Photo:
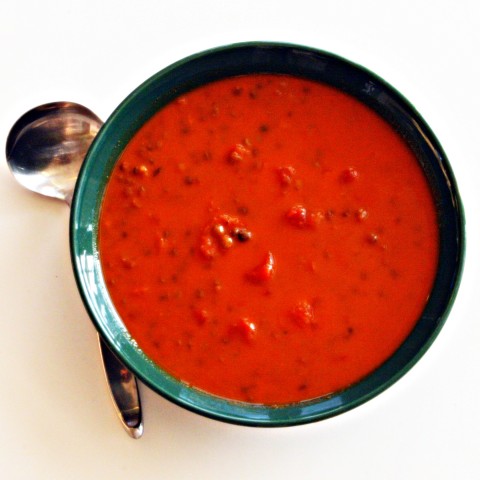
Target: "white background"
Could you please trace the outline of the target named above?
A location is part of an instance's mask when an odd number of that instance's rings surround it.
[[[136,442],[125,434],[115,416],[103,379],[94,329],[78,296],[71,269],[68,246],[68,208],[62,203],[27,192],[15,183],[4,161],[0,162],[0,473],[3,479],[265,479],[480,479],[480,179],[480,13],[477,1],[367,0],[354,1],[260,0],[93,1],[3,0],[0,5],[0,141],[5,142],[10,127],[21,114],[35,105],[57,100],[82,102],[104,119],[143,80],[178,59],[210,47],[246,40],[279,40],[307,45],[337,53],[376,72],[403,93],[417,108],[440,139],[454,170],[466,210],[468,247],[462,285],[450,317],[432,348],[404,378],[378,397],[349,413],[312,425],[279,429],[258,429],[228,425],[192,414],[170,403],[141,385],[145,423],[145,436]]]

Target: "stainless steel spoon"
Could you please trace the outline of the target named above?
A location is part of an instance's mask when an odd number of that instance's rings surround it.
[[[70,206],[76,181],[83,161],[91,143],[102,125],[102,121],[88,109],[78,104],[67,102],[56,102],[39,106],[25,113],[13,126],[7,139],[6,148],[7,164],[18,182],[28,189],[41,194],[63,200]],[[143,433],[143,425],[141,405],[137,381],[135,377],[118,359],[99,336],[100,349],[106,378],[117,413],[127,433],[134,438],[140,438]]]

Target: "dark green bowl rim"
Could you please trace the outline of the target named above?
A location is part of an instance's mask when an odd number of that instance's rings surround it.
[[[120,104],[101,129],[90,148],[80,173],[73,198],[70,225],[70,244],[73,269],[78,287],[87,310],[97,330],[112,350],[142,381],[164,397],[188,409],[214,419],[251,426],[281,426],[302,424],[337,415],[358,406],[386,389],[407,372],[423,355],[437,336],[449,313],[457,293],[463,268],[465,235],[464,230],[464,214],[455,179],[447,158],[435,136],[421,116],[406,99],[382,79],[366,69],[331,53],[293,44],[262,42],[250,42],[215,48],[186,58],[162,70],[143,83]],[[103,277],[97,247],[97,221],[104,189],[112,167],[133,134],[161,107],[177,96],[197,86],[223,77],[255,72],[293,74],[330,84],[356,97],[382,116],[404,137],[416,154],[430,183],[437,205],[440,230],[440,253],[438,273],[427,305],[415,328],[395,353],[382,365],[364,379],[344,390],[325,397],[295,404],[271,407],[226,400],[192,388],[163,371],[146,357],[129,335],[111,302]]]

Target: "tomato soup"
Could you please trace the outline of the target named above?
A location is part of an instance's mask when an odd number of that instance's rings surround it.
[[[435,205],[426,178],[410,147],[386,121],[358,100],[330,86],[287,75],[257,74],[228,78],[205,85],[178,97],[156,113],[132,138],[113,169],[102,204],[99,231],[100,260],[110,296],[129,333],[151,360],[182,382],[221,397],[259,404],[285,404],[332,394],[360,380],[389,358],[411,331],[425,307],[435,276],[438,258],[438,226]]]

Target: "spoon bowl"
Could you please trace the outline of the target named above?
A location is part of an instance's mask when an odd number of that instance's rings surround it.
[[[24,114],[13,126],[7,139],[6,148],[7,164],[18,182],[28,189],[43,195],[60,199],[70,204],[79,171],[90,145],[103,123],[96,115],[84,106],[70,102],[54,102],[37,107]]]

